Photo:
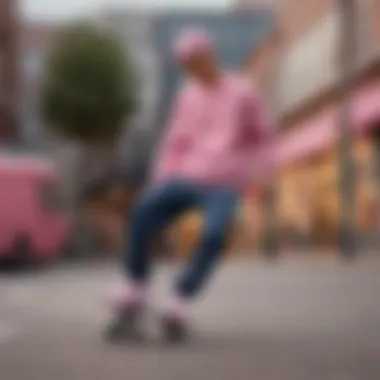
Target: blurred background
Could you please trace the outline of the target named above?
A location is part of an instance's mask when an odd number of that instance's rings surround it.
[[[253,83],[259,82],[276,121],[277,137],[275,152],[276,172],[272,188],[264,191],[253,182],[245,191],[230,234],[227,256],[230,263],[265,258],[348,259],[377,258],[380,245],[380,0],[205,0],[201,1],[151,0],[73,0],[62,2],[39,0],[0,0],[0,260],[2,264],[37,263],[51,264],[63,260],[84,260],[88,264],[120,257],[123,240],[128,238],[128,210],[146,184],[171,103],[180,79],[180,73],[171,56],[171,45],[178,32],[186,26],[205,26],[215,35],[220,59],[225,67],[239,71]],[[174,262],[188,258],[197,242],[203,217],[195,209],[161,233],[154,245],[154,255],[161,260]],[[379,379],[372,372],[360,377],[338,377],[342,379]],[[304,287],[289,271],[295,287]],[[320,379],[339,379],[335,377],[314,377]],[[307,374],[302,379],[315,379]]]
[[[2,93],[1,114],[1,137],[5,160],[17,158],[28,164],[29,158],[52,166],[57,178],[55,189],[61,220],[65,219],[65,255],[81,257],[119,255],[125,213],[145,183],[180,75],[170,51],[172,40],[183,27],[194,25],[206,26],[215,35],[221,60],[226,67],[241,71],[254,82],[260,82],[277,121],[278,139],[276,150],[277,172],[272,194],[264,194],[253,184],[248,188],[236,218],[236,228],[231,233],[231,254],[246,253],[277,255],[282,251],[321,250],[352,257],[360,250],[376,249],[378,245],[379,208],[378,105],[379,6],[377,1],[289,1],[209,1],[201,3],[148,2],[144,5],[131,1],[84,1],[54,5],[44,1],[2,1],[1,24],[2,41],[1,78]],[[94,140],[87,131],[76,108],[74,89],[83,88],[82,99],[95,91],[75,80],[65,88],[67,98],[61,99],[51,88],[51,76],[66,77],[54,61],[65,33],[74,32],[65,41],[72,64],[78,67],[80,59],[96,61],[96,55],[75,53],[75,33],[86,34],[80,26],[96,29],[112,36],[116,45],[125,53],[125,71],[114,74],[131,78],[124,90],[134,104],[125,108],[115,123],[112,113],[108,118],[114,125],[107,130],[108,138]],[[179,256],[186,256],[197,238],[201,216],[193,212],[175,225],[172,232],[164,232],[157,243],[157,249]],[[54,102],[62,104],[58,121],[50,117]],[[25,245],[32,237],[19,233],[16,245]],[[68,125],[70,114],[77,124]],[[2,203],[19,202],[13,199]]]

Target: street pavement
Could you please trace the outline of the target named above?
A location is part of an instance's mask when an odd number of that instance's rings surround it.
[[[160,337],[156,312],[149,313],[146,322],[150,341],[143,344],[112,346],[102,341],[102,331],[110,316],[106,306],[106,295],[119,283],[119,269],[110,263],[64,265],[35,272],[0,275],[0,380],[188,380],[241,380],[380,380],[380,259],[368,258],[352,263],[342,263],[332,260],[288,260],[278,263],[240,261],[224,265],[217,274],[209,290],[194,306],[192,315],[195,335],[187,344],[180,346],[165,345]],[[162,266],[157,269],[152,284],[153,309],[158,310],[168,297],[171,283],[177,269],[173,266]]]

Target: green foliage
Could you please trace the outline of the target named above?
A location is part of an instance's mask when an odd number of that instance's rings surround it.
[[[133,113],[136,107],[136,79],[129,55],[123,50],[123,45],[114,34],[107,30],[88,24],[75,24],[62,31],[48,59],[41,94],[41,111],[44,119],[51,128],[68,137],[76,139],[82,142],[95,142],[111,141],[117,137],[124,123]]]

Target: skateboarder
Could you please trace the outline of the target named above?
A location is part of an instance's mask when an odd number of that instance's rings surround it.
[[[151,182],[132,212],[129,229],[129,238],[124,254],[125,284],[113,301],[114,308],[124,319],[133,320],[139,317],[146,307],[150,272],[149,257],[150,244],[155,233],[181,214],[196,206],[202,209],[205,221],[201,241],[191,260],[175,284],[171,303],[162,311],[162,318],[166,332],[179,336],[186,331],[189,304],[204,288],[220,258],[225,245],[226,237],[242,190],[252,178],[252,172],[261,173],[259,180],[267,181],[265,174],[272,172],[273,152],[270,147],[273,141],[273,130],[262,102],[256,90],[242,77],[224,72],[217,61],[214,41],[206,30],[193,29],[182,32],[175,44],[174,55],[187,77],[175,102],[168,127],[156,163]],[[120,319],[112,328],[114,334],[120,327]]]

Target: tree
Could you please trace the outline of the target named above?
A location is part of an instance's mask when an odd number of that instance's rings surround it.
[[[135,76],[129,56],[125,51],[122,44],[113,33],[105,29],[89,24],[75,24],[62,31],[48,58],[45,75],[42,87],[41,100],[42,115],[47,124],[53,131],[86,144],[108,143],[114,141],[120,133],[125,120],[133,114],[136,106],[136,89]]]
[[[111,31],[91,24],[79,23],[66,27],[58,37],[47,60],[41,91],[41,111],[48,128],[56,135],[60,135],[80,143],[82,158],[77,164],[77,173],[76,190],[73,202],[75,233],[74,241],[79,250],[88,251],[89,244],[85,224],[82,219],[80,211],[83,205],[83,186],[86,180],[90,181],[99,176],[104,175],[113,156],[113,142],[117,139],[129,117],[133,115],[136,108],[136,82],[131,60],[122,43]]]

